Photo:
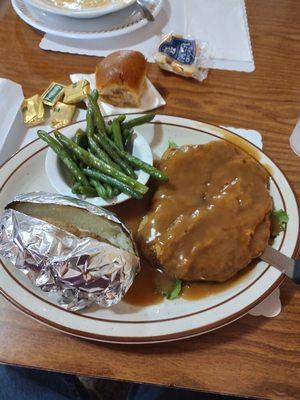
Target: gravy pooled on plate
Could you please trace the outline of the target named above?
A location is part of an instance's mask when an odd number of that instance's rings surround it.
[[[169,182],[160,184],[154,195],[151,210],[144,217],[139,227],[138,238],[144,255],[155,265],[161,268],[170,276],[189,281],[205,280],[221,282],[225,281],[247,266],[253,258],[258,257],[267,245],[270,235],[270,223],[271,199],[268,189],[268,174],[260,164],[239,148],[219,139],[206,145],[188,146],[166,150],[160,163],[160,169],[168,175]]]

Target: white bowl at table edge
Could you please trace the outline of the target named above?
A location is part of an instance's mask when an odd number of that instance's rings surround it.
[[[84,197],[73,194],[71,188],[63,175],[62,168],[62,163],[55,152],[50,147],[46,153],[45,166],[46,173],[54,189],[61,194],[79,198],[83,198]],[[133,145],[133,155],[139,158],[143,161],[153,166],[153,157],[151,149],[148,143],[142,135],[135,131],[135,135]],[[109,206],[121,203],[131,198],[127,195],[123,193],[110,200],[105,200],[98,197],[86,197],[85,200],[97,206]],[[60,130],[61,133],[70,138],[74,135],[76,130],[79,128],[85,129],[85,120],[84,122],[66,127]],[[146,184],[149,179],[149,174],[143,171],[140,170],[136,171],[138,177],[138,181],[143,184]]]

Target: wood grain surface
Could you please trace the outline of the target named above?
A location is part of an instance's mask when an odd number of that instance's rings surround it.
[[[223,393],[263,398],[300,399],[300,291],[293,283],[285,281],[280,292],[284,310],[278,317],[271,319],[247,316],[229,326],[203,336],[170,344],[139,346],[125,346],[98,344],[70,337],[43,326],[20,313],[4,300],[0,299],[0,362],[117,379],[182,387],[203,391]],[[300,8],[298,0],[248,0],[247,6],[256,70],[252,74],[213,70],[203,84],[161,72],[154,64],[149,67],[149,77],[167,100],[167,105],[158,112],[229,126],[256,129],[262,133],[267,154],[273,158],[289,178],[299,198],[300,194],[300,159],[295,156],[289,147],[289,136],[300,114]],[[97,58],[41,51],[38,46],[42,35],[21,21],[9,7],[5,8],[2,3],[0,11],[0,76],[14,80],[22,84],[26,97],[41,92],[51,81],[68,82],[69,73],[80,72],[93,72]]]

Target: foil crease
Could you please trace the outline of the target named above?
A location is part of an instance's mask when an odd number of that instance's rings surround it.
[[[103,307],[109,307],[119,302],[130,287],[140,267],[139,260],[135,247],[135,253],[128,252],[111,244],[88,237],[80,238],[55,226],[44,221],[27,215],[9,208],[2,213],[0,220],[0,254],[9,260],[31,280],[32,284],[47,292],[54,293],[59,305],[74,312],[95,303]],[[82,208],[96,215],[102,216],[119,225],[125,234],[130,237],[134,246],[130,233],[123,223],[111,212],[78,199],[60,195],[42,192],[17,195],[13,201],[49,204],[57,204]]]

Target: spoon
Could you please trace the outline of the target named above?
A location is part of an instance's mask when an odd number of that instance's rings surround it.
[[[154,21],[154,17],[150,10],[149,9],[142,0],[136,0],[136,2],[141,9],[142,9],[143,13],[147,20],[152,22]]]

